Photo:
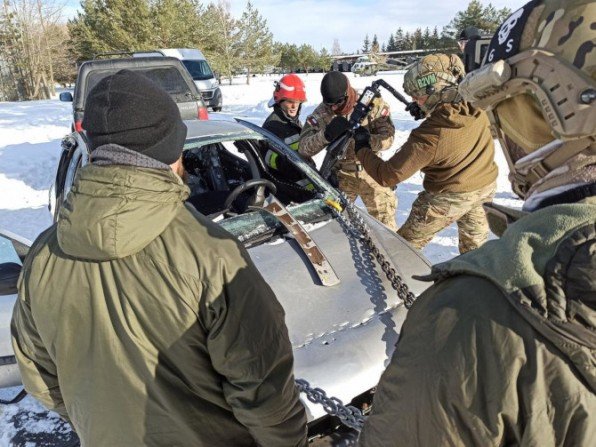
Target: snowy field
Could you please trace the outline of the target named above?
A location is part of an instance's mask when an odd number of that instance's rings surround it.
[[[0,228],[5,229],[31,240],[52,223],[47,207],[50,187],[53,181],[60,154],[60,140],[69,131],[72,114],[72,105],[54,100],[17,103],[0,103]],[[240,117],[260,125],[271,111],[267,105],[273,90],[273,82],[279,76],[258,76],[251,79],[251,84],[247,86],[244,77],[236,79],[231,86],[225,80],[222,87],[224,101],[222,113],[210,113],[210,119],[230,119]],[[27,398],[18,405],[7,407],[0,405],[0,446],[8,446],[17,429],[13,416],[19,411],[29,411],[32,418],[26,423],[28,431],[51,432],[65,430],[57,417],[49,420],[36,421],[35,414],[42,411],[42,407],[31,398]],[[440,233],[422,252],[434,263],[445,261],[457,255],[457,227],[453,225]],[[384,90],[383,97],[390,104],[396,131],[394,146],[382,158],[387,158],[405,142],[411,130],[419,125],[404,110],[404,106]],[[398,204],[397,221],[399,225],[403,224],[409,212],[412,203],[422,188],[422,177],[419,173],[397,187]],[[512,193],[507,176],[507,166],[501,152],[497,149],[497,162],[500,168],[496,201],[501,204],[517,207],[521,204]],[[300,75],[306,84],[308,101],[304,104],[301,115],[303,121],[321,100],[319,87],[323,74]],[[381,77],[402,92],[403,72],[385,72]],[[371,77],[355,77],[348,73],[353,86],[360,89],[370,84],[375,78]],[[5,398],[19,389],[0,392],[0,398]]]

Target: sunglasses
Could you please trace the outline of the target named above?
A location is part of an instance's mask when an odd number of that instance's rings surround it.
[[[324,104],[331,107],[332,106],[339,106],[344,104],[347,99],[348,95],[346,93],[345,95],[338,100],[337,100],[333,102],[325,102]]]

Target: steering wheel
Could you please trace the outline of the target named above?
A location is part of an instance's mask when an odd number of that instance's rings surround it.
[[[264,192],[265,188],[270,190],[273,195],[277,192],[276,185],[267,179],[258,178],[249,180],[233,189],[226,199],[223,206],[224,210],[229,210],[233,203],[238,197],[238,196],[247,190],[258,187],[262,188],[255,194],[255,205],[261,206],[265,199]]]

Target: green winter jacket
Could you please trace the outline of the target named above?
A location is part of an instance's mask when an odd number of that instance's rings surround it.
[[[431,277],[437,282],[421,295],[408,314],[392,360],[382,378],[374,399],[373,410],[361,434],[360,446],[380,446],[593,446],[596,438],[596,201],[593,197],[578,204],[554,205],[528,215],[510,227],[500,240],[490,241],[480,248],[434,268]]]
[[[306,417],[292,378],[293,357],[281,305],[250,260],[245,250],[231,235],[201,215],[191,212],[183,205],[189,190],[172,171],[128,166],[87,166],[82,168],[57,222],[36,240],[25,263],[12,323],[13,343],[26,390],[48,407],[70,420],[85,446],[297,446],[306,444]]]

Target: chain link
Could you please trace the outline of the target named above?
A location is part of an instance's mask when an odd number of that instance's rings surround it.
[[[415,301],[416,297],[392,265],[390,261],[386,259],[374,242],[372,238],[370,229],[353,203],[348,200],[344,193],[340,192],[341,197],[348,213],[348,221],[338,212],[338,216],[357,234],[370,250],[393,287],[396,291],[399,299],[403,301],[406,308],[409,309]],[[332,416],[338,417],[343,424],[360,432],[366,419],[359,409],[350,405],[344,405],[342,401],[335,397],[328,397],[325,391],[320,388],[314,388],[310,386],[309,382],[303,379],[295,379],[296,384],[299,391],[305,393],[310,402],[322,405],[325,411]]]
[[[310,402],[322,405],[324,409],[329,415],[337,417],[345,425],[357,431],[361,431],[366,418],[358,408],[350,405],[344,405],[342,401],[335,397],[328,397],[325,391],[320,388],[314,388],[310,386],[309,382],[303,379],[296,379],[295,382],[299,391],[305,393],[307,398]]]
[[[362,216],[353,203],[349,201],[343,192],[339,192],[348,212],[349,222],[351,227],[357,230],[361,239],[371,251],[392,286],[396,291],[399,299],[403,301],[406,308],[410,309],[416,298],[413,292],[410,291],[407,285],[389,261],[385,257],[375,244],[371,235],[370,229]],[[339,212],[340,218],[344,218]]]

